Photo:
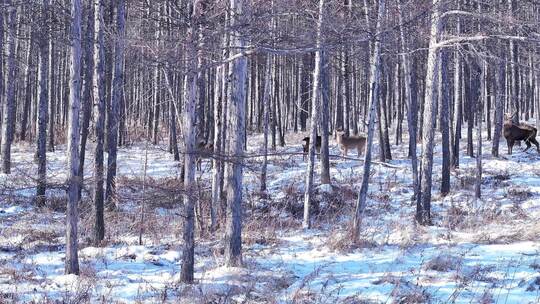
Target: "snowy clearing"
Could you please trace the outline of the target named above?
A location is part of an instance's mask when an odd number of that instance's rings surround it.
[[[7,300],[47,302],[58,300],[101,302],[154,302],[313,303],[425,303],[538,303],[540,299],[540,166],[540,156],[533,151],[495,158],[484,154],[483,199],[475,202],[473,190],[475,160],[462,155],[460,169],[452,173],[452,193],[442,199],[435,189],[433,208],[434,226],[417,227],[413,220],[415,209],[411,202],[410,162],[406,157],[406,145],[394,146],[392,167],[374,165],[362,237],[362,246],[350,247],[347,233],[361,174],[360,161],[331,158],[332,188],[322,187],[317,188],[315,229],[308,231],[301,230],[301,213],[306,165],[300,155],[271,156],[269,165],[268,196],[264,197],[257,193],[260,158],[250,158],[245,173],[244,268],[227,268],[222,266],[221,230],[212,234],[198,226],[195,269],[197,284],[189,287],[178,283],[181,262],[181,206],[176,194],[159,194],[159,188],[173,187],[179,173],[178,165],[162,146],[149,146],[148,157],[148,187],[142,245],[138,245],[139,217],[142,198],[140,184],[134,181],[143,177],[145,146],[141,144],[121,149],[119,156],[119,202],[117,209],[106,211],[106,242],[100,248],[88,246],[92,223],[91,200],[85,199],[80,205],[81,277],[64,275],[64,211],[61,187],[50,192],[51,197],[58,197],[42,208],[32,205],[34,168],[32,149],[21,144],[13,151],[15,174],[1,176],[3,185],[0,216],[0,296]],[[55,153],[48,153],[48,176],[61,186],[65,171],[65,150],[62,146]],[[289,145],[277,151],[301,152],[300,135],[287,137]],[[203,192],[211,174],[207,160],[197,178]],[[261,136],[253,136],[248,139],[250,152],[257,153]],[[85,187],[91,187],[92,164],[86,164]],[[440,159],[435,158],[435,177],[440,176]],[[335,143],[331,140],[331,154],[339,154]],[[485,142],[484,151],[489,151],[491,142]],[[439,181],[433,182],[437,190]]]

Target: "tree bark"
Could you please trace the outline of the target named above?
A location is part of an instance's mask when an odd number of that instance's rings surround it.
[[[49,86],[48,82],[49,68],[49,50],[48,46],[49,30],[47,25],[49,5],[49,0],[42,0],[41,27],[42,31],[39,40],[39,84],[38,116],[37,131],[37,150],[38,172],[38,181],[36,191],[36,199],[38,205],[44,205],[46,197],[46,144],[47,136],[46,131],[48,116],[48,90]]]
[[[319,6],[317,28],[317,36],[315,58],[315,65],[313,73],[312,95],[311,116],[310,139],[309,145],[308,160],[304,198],[304,205],[303,228],[306,229],[311,229],[311,208],[314,179],[315,157],[317,130],[319,116],[320,80],[321,80],[322,52],[321,48],[322,42],[322,28],[324,20],[324,10],[325,0],[319,0]]]
[[[270,96],[271,70],[271,65],[272,61],[270,55],[267,55],[266,66],[265,78],[263,96],[263,153],[264,157],[261,172],[261,184],[260,188],[261,192],[266,191],[267,170],[268,139],[269,124]]]
[[[427,225],[431,224],[431,212],[430,214],[431,204],[432,175],[433,161],[434,138],[436,119],[436,108],[438,93],[437,79],[439,66],[439,49],[436,45],[438,41],[441,31],[441,25],[439,7],[439,0],[433,0],[433,8],[431,19],[431,27],[427,67],[425,83],[426,89],[425,88],[424,125],[422,148],[423,153],[421,167],[422,168],[420,180],[421,185],[420,198],[420,205],[416,212],[416,220],[422,225]]]
[[[103,0],[94,0],[95,12],[95,23],[97,26],[97,42],[94,53],[95,58],[94,63],[96,63],[94,77],[94,95],[97,99],[96,111],[97,117],[95,125],[96,143],[94,161],[94,172],[95,176],[94,189],[94,213],[95,220],[94,224],[93,239],[95,246],[104,239],[105,228],[104,217],[104,191],[103,187],[104,181],[104,151],[106,102],[106,90],[105,67],[106,61],[105,57],[104,30],[103,15],[104,5]]]
[[[321,50],[321,73],[320,77],[321,85],[320,83],[321,113],[320,125],[321,135],[320,161],[321,167],[321,184],[331,184],[330,172],[329,151],[329,117],[330,115],[329,110],[330,104],[328,71],[325,52]]]
[[[180,279],[182,283],[192,284],[194,280],[194,254],[195,204],[197,200],[196,196],[195,171],[196,151],[197,122],[196,112],[197,102],[197,66],[196,62],[197,54],[197,37],[196,28],[192,25],[188,30],[188,43],[186,47],[188,62],[184,85],[185,85],[184,94],[183,132],[185,153],[184,160],[185,171],[184,180],[184,191],[183,198],[185,209],[183,229],[183,250],[181,274]],[[194,24],[203,13],[201,0],[193,0],[193,11],[191,19]]]
[[[231,63],[230,77],[231,81],[231,97],[229,106],[230,114],[229,118],[230,126],[230,132],[228,136],[230,141],[229,152],[234,162],[229,166],[227,180],[227,220],[224,238],[225,248],[225,261],[228,266],[235,267],[242,265],[242,243],[241,239],[242,223],[242,199],[243,177],[243,161],[245,141],[244,133],[245,131],[245,98],[246,90],[247,58],[242,57]],[[231,16],[231,26],[235,29],[232,36],[231,43],[234,49],[239,50],[243,49],[246,44],[245,39],[237,28],[241,21],[244,11],[245,0],[230,0]]]
[[[89,133],[89,127],[94,96],[92,94],[94,82],[93,80],[94,76],[94,33],[95,35],[94,7],[93,2],[89,7],[85,41],[84,46],[85,47],[84,54],[85,69],[84,74],[84,85],[82,99],[83,104],[82,109],[82,115],[81,136],[80,149],[79,172],[82,178],[84,175],[84,168],[86,149],[86,145]],[[79,197],[80,199],[82,186],[79,190]]]
[[[412,198],[415,202],[419,194],[419,183],[417,153],[416,144],[417,146],[417,128],[416,119],[417,105],[415,89],[412,82],[412,74],[410,58],[406,53],[408,50],[403,27],[403,14],[400,2],[398,0],[398,13],[400,25],[400,37],[402,53],[403,69],[406,101],[408,105],[407,122],[409,137],[409,155],[411,158],[411,163],[413,179],[413,189],[414,193]]]
[[[79,114],[81,103],[81,20],[82,11],[80,0],[72,0],[72,5],[71,9],[72,19],[71,29],[72,37],[70,75],[70,95],[69,99],[70,103],[68,117],[69,121],[68,128],[68,166],[69,170],[68,177],[68,197],[67,216],[66,239],[66,247],[65,270],[66,274],[79,274],[77,225],[78,221],[78,196],[81,179],[79,168],[79,142],[80,138],[79,127]]]
[[[505,81],[504,74],[505,76],[505,65],[499,62],[498,67],[495,71],[495,79],[496,87],[494,91],[495,97],[495,120],[494,122],[495,126],[493,135],[492,148],[492,154],[495,158],[499,156],[499,146],[500,140],[502,133],[504,110],[504,99],[506,90]],[[505,61],[503,56],[502,62]]]
[[[110,207],[115,206],[116,184],[117,158],[119,119],[119,115],[124,79],[123,71],[124,51],[125,19],[125,0],[116,0],[117,10],[117,14],[116,25],[117,35],[115,43],[113,81],[112,86],[110,112],[108,116],[109,120],[109,124],[107,140],[108,149],[107,166],[106,189],[105,198],[106,202]]]
[[[449,109],[449,98],[450,100],[449,84],[447,68],[448,64],[448,55],[446,51],[441,51],[440,58],[439,83],[438,83],[440,95],[439,98],[441,107],[440,124],[442,139],[442,160],[441,195],[446,196],[450,191],[450,134],[449,118],[450,114]]]
[[[377,38],[373,44],[373,52],[371,62],[369,89],[369,115],[366,147],[361,186],[355,208],[355,215],[353,224],[352,237],[353,242],[358,242],[364,208],[367,202],[367,194],[368,190],[371,164],[371,154],[373,142],[375,119],[377,115],[376,111],[378,107],[379,93],[381,73],[381,49],[380,40]],[[376,31],[377,35],[381,33],[381,29],[385,10],[385,0],[379,0]]]
[[[15,129],[15,119],[17,71],[18,71],[16,59],[17,31],[17,8],[11,5],[8,9],[8,59],[7,91],[3,111],[2,133],[1,142],[2,168],[2,172],[9,175],[11,171],[11,146]],[[12,4],[11,1],[7,4]]]
[[[481,72],[480,73],[480,95],[477,101],[477,129],[476,133],[477,139],[477,146],[476,169],[475,194],[475,199],[480,199],[481,195],[482,173],[482,127],[483,107],[482,103],[486,101],[486,83],[485,79],[486,71],[486,67],[485,62],[481,62],[480,65]]]

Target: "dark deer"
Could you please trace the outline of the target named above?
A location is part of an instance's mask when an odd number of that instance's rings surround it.
[[[305,160],[306,155],[309,151],[310,141],[310,137],[304,137],[302,141],[304,142],[302,146],[303,146],[303,160]],[[315,145],[316,147],[317,153],[320,153],[321,147],[321,136],[317,136]]]
[[[533,126],[526,124],[521,123],[517,124],[513,123],[510,115],[505,115],[506,117],[503,127],[503,134],[507,141],[508,149],[508,154],[511,155],[513,146],[516,141],[524,141],[527,147],[525,148],[523,152],[527,151],[531,147],[531,143],[535,145],[537,148],[538,153],[540,153],[540,147],[538,142],[535,138],[537,133],[537,129]]]
[[[200,171],[202,167],[202,159],[204,158],[208,158],[212,157],[214,151],[212,142],[206,143],[206,142],[202,140],[198,142],[197,147],[197,152],[196,169]]]

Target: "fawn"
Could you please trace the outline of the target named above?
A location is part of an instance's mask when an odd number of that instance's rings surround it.
[[[336,140],[344,156],[348,156],[348,149],[357,149],[358,156],[361,156],[366,144],[366,137],[360,135],[358,136],[345,136],[345,132],[341,130],[336,130],[335,133]]]

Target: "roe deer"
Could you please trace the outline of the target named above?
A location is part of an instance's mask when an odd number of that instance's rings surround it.
[[[202,140],[198,142],[197,146],[196,157],[197,155],[196,162],[196,169],[200,171],[202,166],[202,159],[205,158],[211,158],[213,154],[214,151],[212,142],[206,143],[206,142]]]
[[[537,129],[533,126],[526,124],[522,123],[518,124],[513,123],[510,115],[505,115],[505,121],[503,127],[503,134],[507,142],[508,150],[508,154],[511,155],[513,146],[516,141],[525,141],[527,146],[523,152],[527,151],[531,147],[531,143],[535,145],[537,148],[538,153],[540,153],[540,147],[538,142],[535,138],[537,133]]]
[[[309,151],[310,137],[308,136],[309,137],[304,137],[302,141],[305,142],[302,144],[303,148],[303,160],[305,160],[306,155]],[[318,136],[317,135],[315,144],[317,153],[320,153],[321,147],[321,136]]]
[[[345,132],[341,130],[335,130],[335,136],[336,140],[344,156],[348,156],[348,149],[357,149],[358,157],[361,156],[366,144],[366,137],[360,135],[358,136],[345,136]]]

